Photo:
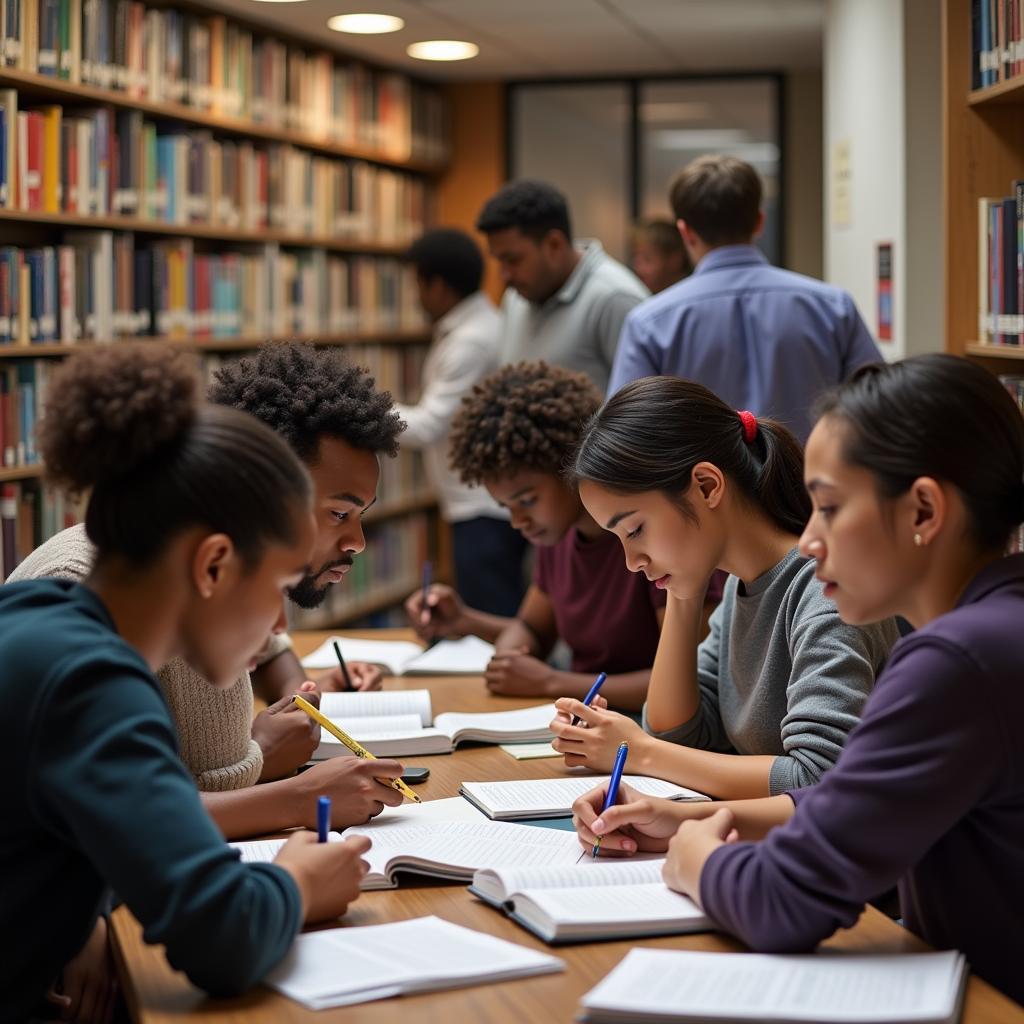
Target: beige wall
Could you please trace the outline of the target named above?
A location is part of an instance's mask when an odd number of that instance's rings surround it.
[[[823,276],[823,132],[822,77],[819,71],[792,72],[786,76],[785,121],[785,176],[786,224],[784,262],[787,269],[818,278]]]

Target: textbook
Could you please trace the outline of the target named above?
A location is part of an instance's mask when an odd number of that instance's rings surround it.
[[[775,1024],[839,1024],[944,1024],[958,1020],[967,964],[957,951],[914,954],[864,955],[829,952],[806,955],[778,955],[689,952],[643,948],[631,950],[612,972],[582,999],[583,1020],[597,1024],[608,1022],[716,1021],[723,1022],[771,1021]]]
[[[264,983],[313,1011],[405,995],[509,980],[564,970],[562,959],[440,919],[436,915],[387,924],[313,931],[297,936],[289,953],[267,976]]]
[[[476,871],[469,891],[491,905],[506,912],[510,918],[548,943],[641,937],[711,930],[711,921],[692,900],[669,889],[662,880],[663,859],[651,860],[620,859],[596,860],[588,856],[572,867],[517,867]]]
[[[449,675],[467,674],[482,675],[495,650],[492,645],[474,636],[467,636],[457,640],[443,640],[426,649],[413,642],[331,637],[302,661],[303,667],[314,669],[334,668],[338,663],[332,644],[338,641],[346,660],[363,661],[381,665],[393,676],[424,674]]]
[[[557,712],[552,704],[503,712],[481,713],[442,713],[433,719],[429,690],[395,691],[333,692],[322,695],[320,707],[324,714],[376,756],[392,757],[451,753],[460,742],[536,742],[551,739],[549,725]],[[334,737],[322,729],[320,743],[313,755],[313,760],[350,755],[350,751]]]
[[[460,788],[461,794],[478,807],[490,818],[498,821],[567,816],[571,814],[573,802],[591,789],[608,783],[608,777],[582,777],[494,782],[464,782]],[[709,796],[659,779],[625,775],[622,781],[644,795],[680,801],[708,801]]]

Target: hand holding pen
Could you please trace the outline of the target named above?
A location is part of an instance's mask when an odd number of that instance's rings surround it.
[[[600,672],[583,700],[583,705],[589,707],[591,705],[607,678],[606,672]],[[575,726],[579,725],[581,718],[574,714],[571,718],[570,725]]]
[[[607,788],[602,814],[616,803],[619,788],[629,748],[627,743],[623,742],[619,746],[614,765]],[[592,855],[595,859],[598,855],[601,842],[601,836],[597,836],[592,849]],[[581,861],[586,853],[585,849],[576,863]]]

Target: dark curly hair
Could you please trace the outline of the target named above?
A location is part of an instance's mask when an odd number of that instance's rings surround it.
[[[562,192],[547,182],[524,179],[508,183],[486,202],[476,222],[476,229],[485,234],[515,228],[538,243],[551,230],[559,231],[572,240],[570,215],[566,199]]]
[[[98,561],[115,554],[138,566],[150,565],[172,538],[197,524],[231,537],[246,566],[256,565],[268,541],[295,542],[297,508],[308,508],[313,489],[307,472],[286,443],[262,423],[240,411],[199,402],[196,373],[180,354],[162,345],[121,343],[72,355],[55,373],[51,383],[53,396],[37,429],[48,480],[75,493],[90,492],[85,518],[86,533],[98,549]]]
[[[406,427],[394,409],[391,393],[376,390],[374,380],[367,370],[349,363],[338,349],[318,349],[308,343],[266,343],[253,354],[218,369],[208,395],[211,402],[249,412],[285,439],[306,464],[314,464],[322,436],[340,439],[356,448],[395,457],[399,449],[398,436]]]
[[[525,468],[560,475],[567,458],[578,443],[584,425],[602,403],[602,395],[586,375],[540,362],[523,362],[504,367],[475,386],[453,419],[450,434],[450,462],[465,483],[472,484],[513,474]]]

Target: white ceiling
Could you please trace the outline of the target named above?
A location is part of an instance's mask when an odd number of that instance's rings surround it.
[[[215,0],[216,7],[375,62],[395,66],[421,77],[449,80],[598,76],[632,73],[646,75],[723,71],[811,69],[820,67],[824,0],[306,0],[290,3],[269,3],[256,0]],[[404,18],[404,30],[381,36],[342,35],[325,28],[329,16],[353,12],[390,13]],[[458,38],[478,43],[481,53],[473,60],[444,64],[413,60],[404,54],[410,42],[436,38]]]

